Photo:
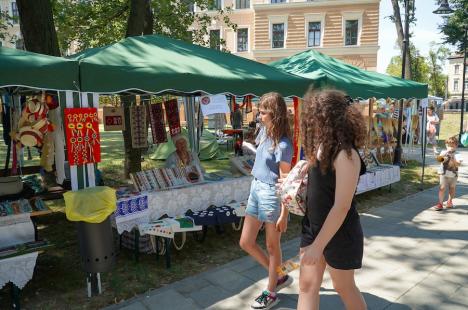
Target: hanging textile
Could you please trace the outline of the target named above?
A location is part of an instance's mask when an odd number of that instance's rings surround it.
[[[171,100],[164,102],[166,112],[166,116],[168,123],[170,131],[170,135],[173,136],[177,135],[177,134],[181,133],[181,129],[179,113],[178,104],[177,99],[171,99]]]
[[[66,134],[66,138],[68,155],[68,159],[70,166],[79,166],[87,164],[100,162],[100,147],[99,126],[99,122],[96,108],[66,108],[64,111],[64,123]]]
[[[147,148],[148,146],[147,137],[148,133],[147,128],[148,128],[147,124],[146,107],[143,105],[135,105],[130,107],[130,120],[132,143],[132,148]]]
[[[293,167],[299,158],[298,157],[300,154],[301,147],[300,138],[300,113],[301,115],[300,109],[299,98],[297,97],[293,97],[294,115],[294,122],[293,143],[293,147],[294,153],[293,151],[292,165]]]
[[[148,105],[148,109],[150,118],[151,131],[152,133],[153,143],[158,144],[167,142],[167,138],[164,118],[162,104],[160,103],[157,103]]]
[[[104,107],[103,110],[103,116],[104,130],[107,131],[120,131],[125,130],[125,126],[124,111],[123,107]]]
[[[54,150],[65,150],[65,144],[63,126],[63,122],[61,114],[61,109],[56,109],[49,111],[49,118],[54,128]],[[54,152],[56,172],[56,178],[57,184],[62,184],[66,177],[65,172],[64,163],[65,165],[65,152],[61,151]]]
[[[251,113],[253,111],[252,104],[252,96],[250,95],[245,95],[243,99],[243,108],[245,109],[245,113]]]

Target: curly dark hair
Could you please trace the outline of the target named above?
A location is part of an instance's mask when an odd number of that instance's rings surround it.
[[[346,150],[348,157],[351,157],[353,148],[360,148],[365,145],[367,137],[367,132],[365,122],[363,116],[354,106],[350,105],[350,101],[343,92],[335,90],[325,90],[319,91],[309,90],[304,99],[301,117],[301,138],[306,158],[312,166],[317,166],[317,152],[321,147],[320,166],[322,173],[325,173],[332,165],[335,158],[341,150]]]

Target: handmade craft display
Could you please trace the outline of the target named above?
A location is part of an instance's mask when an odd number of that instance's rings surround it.
[[[21,117],[18,123],[18,132],[14,135],[14,139],[20,142],[22,146],[35,147],[42,147],[44,141],[44,137],[49,131],[53,131],[53,127],[50,123],[47,117],[48,107],[46,103],[35,98],[28,101],[22,112]]]
[[[166,114],[166,116],[168,123],[170,131],[170,136],[174,136],[181,133],[181,129],[179,113],[178,104],[177,99],[173,99],[168,101],[164,102]]]
[[[196,183],[200,183],[204,181],[203,177],[198,168],[194,165],[177,168],[159,168],[137,172],[130,174],[130,176],[137,191],[142,191],[161,190],[176,187],[185,186]]]
[[[95,108],[66,108],[64,111],[64,125],[66,133],[66,138],[68,158],[69,163],[71,166],[78,165],[84,165],[90,163],[97,163],[101,161],[100,147],[99,124],[97,109]]]
[[[125,126],[124,109],[121,107],[104,107],[103,110],[103,116],[104,130],[107,131],[118,131],[125,130]]]
[[[148,109],[150,118],[151,131],[152,133],[153,143],[158,144],[167,142],[167,137],[166,133],[164,117],[162,105],[161,103],[156,103],[148,105]]]
[[[130,120],[132,143],[132,148],[148,148],[148,143],[147,139],[148,133],[147,119],[146,108],[144,105],[135,105],[130,107]]]

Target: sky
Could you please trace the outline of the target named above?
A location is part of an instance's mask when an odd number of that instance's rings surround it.
[[[411,41],[420,51],[423,56],[427,56],[430,48],[431,41],[438,43],[442,42],[442,35],[438,29],[438,25],[442,23],[442,16],[431,13],[438,7],[434,0],[416,0],[416,16],[417,20],[415,25],[410,26],[410,31],[413,35]],[[393,14],[391,0],[381,0],[380,5],[380,23],[379,44],[380,48],[378,54],[377,71],[381,73],[385,73],[387,67],[392,57],[400,54],[400,50],[396,46],[396,42],[397,34],[395,25],[386,17]],[[405,13],[402,9],[401,14]],[[448,46],[453,50],[455,48]],[[403,17],[402,22],[404,23]]]

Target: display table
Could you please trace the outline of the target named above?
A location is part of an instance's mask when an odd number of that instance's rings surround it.
[[[401,181],[400,180],[400,167],[392,165],[379,165],[379,166],[368,168],[366,174],[360,176],[359,182],[357,188],[356,194],[360,194],[369,191]]]
[[[211,206],[223,206],[235,201],[239,202],[248,200],[252,178],[250,175],[238,178],[226,179],[220,181],[208,182],[187,187],[177,188],[166,190],[139,193],[138,195],[128,195],[117,200],[117,209],[115,215],[115,225],[119,234],[125,231],[129,231],[141,224],[147,223],[158,220],[164,215],[171,217],[175,217],[183,215],[190,209],[194,212],[204,210]]]
[[[171,217],[174,217],[185,214],[189,209],[193,211],[201,211],[212,205],[217,206],[222,206],[230,203],[234,201],[243,201],[248,200],[252,178],[250,175],[244,177],[236,178],[213,182],[208,182],[201,184],[183,188],[147,193],[148,197],[149,217],[151,221],[156,220],[166,214]]]

